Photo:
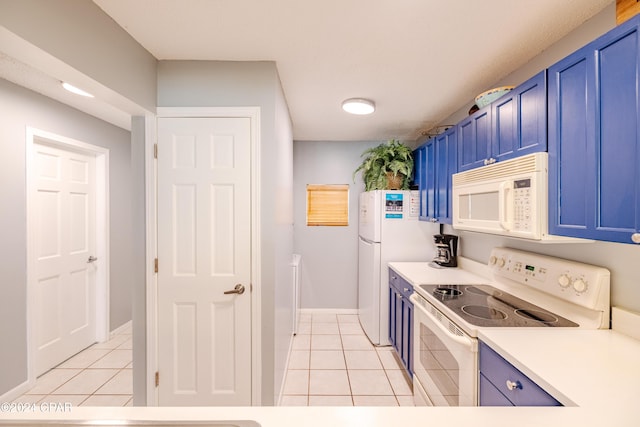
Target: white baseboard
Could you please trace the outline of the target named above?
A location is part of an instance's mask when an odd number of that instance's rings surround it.
[[[132,320],[129,321],[118,327],[110,332],[110,338],[113,338],[114,336],[119,334],[126,330],[127,328],[131,328],[132,326]]]
[[[284,397],[284,391],[286,380],[287,375],[289,368],[289,364],[292,351],[293,347],[293,342],[295,338],[295,334],[292,334],[290,339],[288,352],[287,355],[287,359],[285,365],[284,373],[280,387],[280,389],[276,399],[275,406],[281,406],[283,395]]]
[[[32,388],[27,380],[21,384],[11,390],[0,396],[0,403],[9,402],[13,401],[19,397],[24,394]]]
[[[358,309],[333,309],[311,308],[304,308],[300,310],[302,314],[358,314]]]

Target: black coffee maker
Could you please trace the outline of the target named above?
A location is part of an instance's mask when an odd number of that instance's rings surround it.
[[[440,234],[434,235],[434,240],[436,247],[436,256],[432,261],[442,267],[457,267],[457,256],[458,236],[447,234],[443,234],[443,225],[440,223]]]

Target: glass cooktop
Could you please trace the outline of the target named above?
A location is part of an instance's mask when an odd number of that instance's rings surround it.
[[[565,318],[489,285],[468,285],[449,284],[447,285],[420,285],[420,287],[435,298],[441,303],[469,323],[473,325],[484,327],[578,327],[579,325]]]

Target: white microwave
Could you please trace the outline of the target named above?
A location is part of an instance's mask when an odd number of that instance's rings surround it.
[[[453,175],[452,185],[453,193],[452,205],[453,211],[453,227],[457,229],[535,240],[560,239],[555,236],[548,236],[548,153],[539,152],[459,173]]]

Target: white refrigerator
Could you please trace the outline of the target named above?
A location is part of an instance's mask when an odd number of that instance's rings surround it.
[[[360,323],[369,339],[375,345],[389,345],[389,293],[388,262],[401,261],[431,261],[435,255],[435,247],[433,243],[433,235],[439,231],[433,225],[419,220],[419,191],[379,191],[361,192],[359,201],[358,312]]]

